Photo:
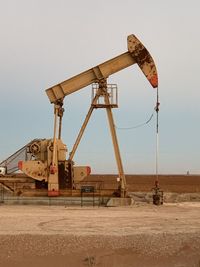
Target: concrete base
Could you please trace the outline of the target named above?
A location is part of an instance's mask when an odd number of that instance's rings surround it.
[[[135,201],[131,198],[110,198],[107,203],[106,206],[109,207],[114,207],[125,206],[129,206],[133,204],[134,202]]]

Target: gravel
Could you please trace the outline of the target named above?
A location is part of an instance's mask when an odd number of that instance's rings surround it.
[[[53,207],[41,206],[0,206],[0,266],[6,267],[41,266],[71,267],[80,266],[123,266],[138,267],[152,266],[156,267],[160,266],[165,267],[199,267],[200,259],[200,203],[186,202],[184,203],[166,204],[162,206],[154,206],[150,204],[138,203],[130,207],[106,208]]]

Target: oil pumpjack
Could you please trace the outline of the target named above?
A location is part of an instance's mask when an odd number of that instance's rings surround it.
[[[51,103],[54,104],[54,130],[53,139],[35,139],[27,145],[28,153],[32,156],[27,160],[19,161],[18,166],[21,171],[29,177],[33,178],[39,183],[41,187],[46,188],[49,196],[59,196],[61,191],[67,189],[74,189],[76,183],[82,181],[86,176],[90,174],[90,166],[74,166],[73,158],[88,122],[94,109],[101,108],[106,109],[118,170],[120,182],[119,195],[125,197],[127,189],[123,167],[113,119],[112,108],[118,107],[117,98],[117,86],[112,84],[107,84],[107,78],[111,75],[128,67],[134,64],[138,65],[150,83],[153,88],[157,88],[158,84],[158,78],[155,64],[150,54],[140,41],[133,35],[129,35],[127,39],[128,47],[128,51],[120,55],[81,73],[50,88],[46,90],[47,95]],[[93,87],[93,96],[91,105],[79,133],[75,143],[69,156],[66,160],[67,150],[66,145],[61,141],[62,121],[64,111],[63,104],[64,98],[68,95],[73,93],[91,84]]]

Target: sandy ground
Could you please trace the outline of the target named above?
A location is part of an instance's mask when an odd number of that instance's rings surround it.
[[[97,266],[110,267],[114,266],[133,267],[143,267],[147,266],[162,267],[200,267],[200,203],[187,202],[187,203],[166,204],[162,206],[154,206],[150,204],[138,203],[130,207],[111,208],[101,207],[83,207],[41,206],[20,206],[0,205],[0,266],[11,267],[37,266],[60,267]]]

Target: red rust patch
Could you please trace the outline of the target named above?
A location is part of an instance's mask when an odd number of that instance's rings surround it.
[[[23,165],[23,161],[19,161],[18,164],[19,171],[20,170],[22,170]]]
[[[158,77],[156,73],[154,76],[149,79],[149,81],[153,87],[154,88],[158,87]]]
[[[91,171],[91,169],[88,165],[87,167],[87,175],[90,175]]]
[[[57,190],[49,190],[48,192],[48,196],[52,197],[57,196],[59,196],[59,191]]]
[[[55,174],[57,171],[57,167],[52,165],[50,167],[50,172],[51,174]]]

